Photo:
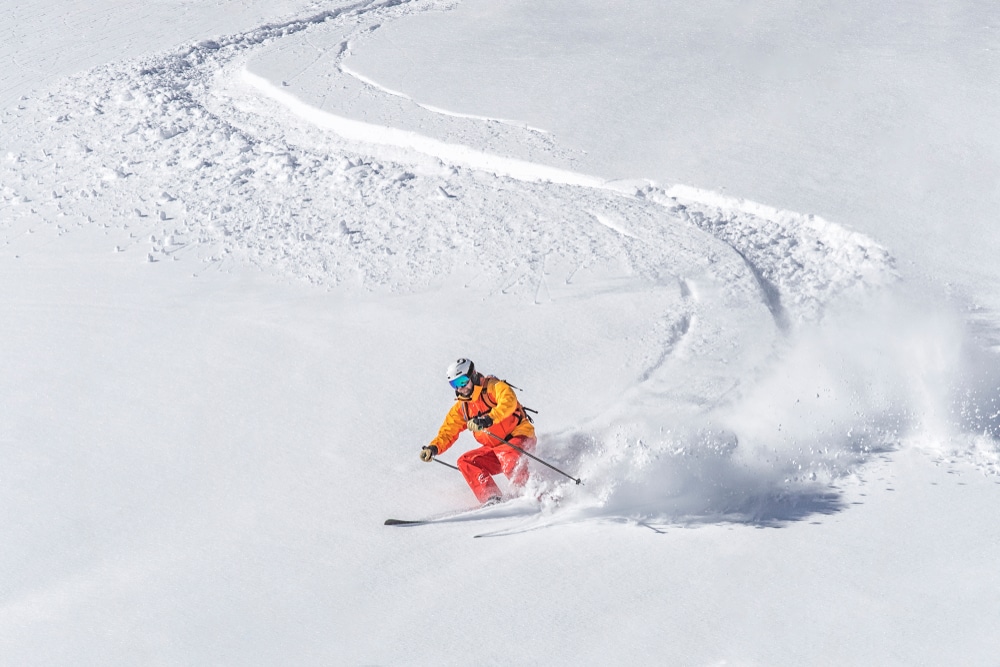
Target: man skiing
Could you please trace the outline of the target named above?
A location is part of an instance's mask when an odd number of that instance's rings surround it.
[[[528,478],[527,465],[520,461],[522,453],[510,445],[531,452],[536,442],[533,425],[510,385],[494,376],[484,376],[476,371],[473,362],[468,359],[460,358],[448,366],[447,373],[449,384],[455,389],[456,401],[447,414],[436,438],[419,452],[421,460],[428,462],[451,447],[464,429],[469,429],[481,447],[469,451],[458,458],[457,465],[479,501],[485,505],[501,501],[501,493],[491,476],[503,473],[514,486],[523,486]]]

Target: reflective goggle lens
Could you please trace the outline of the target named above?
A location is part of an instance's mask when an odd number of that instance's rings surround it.
[[[470,383],[470,377],[467,375],[463,375],[450,381],[450,387],[457,389],[464,387]]]

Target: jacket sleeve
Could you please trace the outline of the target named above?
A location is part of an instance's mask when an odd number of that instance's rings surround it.
[[[496,406],[490,410],[489,415],[495,424],[512,415],[518,407],[518,400],[514,391],[506,382],[501,380],[494,383],[491,388],[495,398]]]
[[[461,432],[468,427],[462,413],[460,402],[456,402],[449,411],[437,435],[429,444],[437,447],[439,453],[443,453],[454,444]]]

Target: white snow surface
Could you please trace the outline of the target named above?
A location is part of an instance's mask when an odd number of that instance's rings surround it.
[[[53,2],[6,8],[0,149],[0,518],[5,547],[0,558],[0,654],[7,665],[655,664],[686,665],[995,665],[1000,643],[1000,526],[990,510],[1000,499],[1000,412],[994,260],[1000,133],[989,120],[1000,40],[988,5],[974,2],[874,9],[857,2],[836,13],[787,2],[632,3],[408,0],[263,3],[101,1],[67,10]],[[459,473],[417,459],[453,399],[442,372],[457,355],[511,381],[537,414],[538,456],[584,480],[581,486],[534,462],[526,494],[486,517],[407,528],[383,527],[384,518],[420,518],[475,506]],[[466,434],[442,459],[451,463],[474,443]]]

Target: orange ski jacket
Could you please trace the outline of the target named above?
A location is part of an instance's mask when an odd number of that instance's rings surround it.
[[[468,398],[456,395],[456,401],[448,412],[436,438],[431,441],[430,445],[436,446],[439,453],[443,453],[454,444],[462,431],[468,428],[467,424],[469,420],[487,414],[492,418],[494,424],[485,430],[502,440],[515,436],[534,437],[534,429],[514,391],[507,383],[493,376],[485,376],[482,385],[476,385]],[[474,437],[481,445],[490,447],[503,446],[502,442],[491,436],[486,432],[473,432]]]

